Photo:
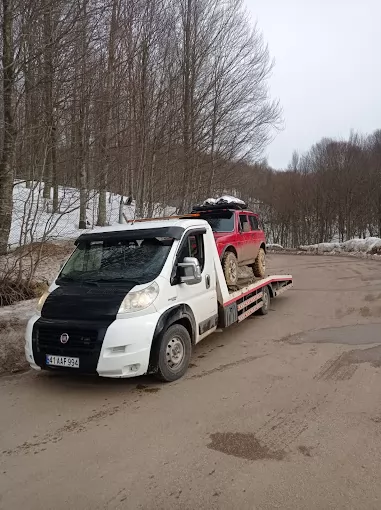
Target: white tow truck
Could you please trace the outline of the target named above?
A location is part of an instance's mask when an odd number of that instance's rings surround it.
[[[126,378],[152,373],[164,381],[173,381],[183,376],[189,365],[193,346],[220,328],[225,328],[246,318],[256,312],[267,315],[270,300],[293,286],[292,275],[273,275],[232,290],[227,287],[211,226],[206,221],[188,217],[137,222],[131,225],[104,228],[82,234],[76,241],[76,248],[47,292],[40,298],[36,313],[27,324],[25,350],[26,358],[32,368],[93,374],[105,377]]]

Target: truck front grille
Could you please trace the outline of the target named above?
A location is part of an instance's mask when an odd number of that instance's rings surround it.
[[[94,351],[98,336],[98,332],[93,330],[68,329],[43,326],[40,326],[36,332],[36,346],[38,351],[48,354],[71,356],[79,356]],[[68,335],[68,339],[66,343],[61,343],[61,335],[64,334]]]
[[[80,321],[55,321],[48,319],[40,318],[35,324],[33,328],[32,345],[35,363],[42,368],[59,371],[66,371],[78,373],[95,374],[103,342],[106,332],[110,322]],[[63,367],[51,367],[46,365],[46,356],[49,355],[75,357],[80,359],[79,370],[75,369]]]

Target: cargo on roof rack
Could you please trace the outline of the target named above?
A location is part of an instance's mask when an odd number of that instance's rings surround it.
[[[247,204],[231,203],[220,203],[222,204],[200,205],[194,206],[192,210],[192,213],[199,212],[211,211],[226,210],[244,210],[248,208]]]

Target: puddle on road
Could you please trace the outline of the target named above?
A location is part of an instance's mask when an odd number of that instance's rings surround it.
[[[321,380],[327,380],[342,381],[351,379],[360,364],[367,363],[376,368],[381,368],[381,346],[376,346],[366,349],[356,349],[344,353],[335,359],[332,359],[325,363],[319,372],[315,375],[314,379]]]
[[[156,393],[160,391],[160,388],[156,387],[150,387],[140,384],[139,383],[136,387],[137,390],[147,393]]]
[[[285,458],[285,452],[281,450],[279,451],[272,451],[266,446],[261,444],[256,438],[254,434],[248,433],[234,433],[229,432],[225,433],[215,433],[210,435],[211,442],[208,446],[208,448],[233,456],[248,460],[281,460]]]
[[[381,323],[345,326],[334,328],[327,328],[305,332],[283,338],[282,341],[294,344],[313,343],[326,343],[352,345],[358,345],[381,344]]]

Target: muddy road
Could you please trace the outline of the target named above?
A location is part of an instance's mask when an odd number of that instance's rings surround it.
[[[223,333],[215,334],[197,347],[189,371],[184,379],[170,385],[162,385],[149,378],[119,381],[30,373],[0,379],[0,508],[6,510],[25,508],[29,510],[106,509],[182,510],[211,509],[381,509],[381,425],[381,267],[378,262],[346,258],[275,255],[270,257],[271,271],[290,271],[294,275],[295,289],[273,301],[269,316],[251,318]]]

